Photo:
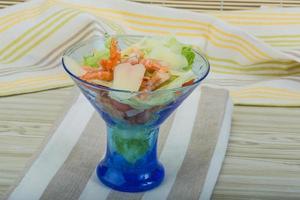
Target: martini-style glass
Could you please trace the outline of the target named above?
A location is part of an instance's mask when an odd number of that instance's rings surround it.
[[[84,56],[91,54],[94,49],[101,50],[105,48],[105,37],[97,37],[77,44],[66,51],[62,60],[63,66],[65,70],[70,76],[85,96],[91,103],[107,124],[107,143],[106,154],[100,163],[97,168],[97,176],[104,184],[116,190],[130,192],[139,192],[149,190],[157,186],[163,181],[164,175],[164,166],[158,161],[157,154],[157,142],[160,126],[166,119],[189,95],[200,83],[207,75],[209,71],[209,64],[205,57],[195,50],[196,55],[192,70],[197,77],[191,85],[169,89],[164,89],[147,92],[133,92],[115,89],[87,82],[79,78],[77,71],[66,62],[65,55],[82,64]],[[142,36],[124,35],[116,35],[120,48],[123,49],[135,43],[143,38]]]

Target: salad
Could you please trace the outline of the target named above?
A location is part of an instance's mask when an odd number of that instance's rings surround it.
[[[154,129],[159,126],[162,122],[183,100],[188,94],[192,91],[183,87],[192,85],[198,76],[196,74],[195,63],[199,61],[196,54],[190,45],[182,44],[173,37],[160,38],[148,37],[126,43],[126,39],[119,39],[112,37],[105,40],[104,49],[101,42],[102,49],[94,49],[90,54],[83,57],[80,64],[68,56],[64,56],[63,61],[67,65],[69,70],[79,78],[94,85],[101,85],[101,87],[95,87],[77,80],[76,81],[83,92],[101,114],[104,119],[110,125],[109,134],[112,139],[111,144],[114,150],[130,163],[134,163],[139,160],[152,149],[152,141],[149,136],[155,133]],[[103,87],[112,88],[113,89],[107,89]]]
[[[79,77],[84,80],[96,84],[120,90],[125,90],[133,92],[146,92],[164,89],[169,89],[184,86],[191,85],[195,78],[192,68],[195,58],[195,54],[190,45],[185,45],[179,42],[174,38],[154,39],[156,38],[144,38],[124,49],[120,49],[116,38],[111,37],[107,39],[104,50],[96,50],[90,55],[85,56],[83,60],[82,67],[84,73]],[[119,97],[120,100],[125,98]]]

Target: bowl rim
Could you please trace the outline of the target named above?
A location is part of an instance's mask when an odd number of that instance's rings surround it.
[[[61,59],[64,70],[73,78],[82,83],[90,86],[96,89],[106,90],[109,91],[125,93],[132,94],[143,94],[147,93],[147,94],[177,90],[185,88],[185,89],[190,88],[197,85],[199,83],[206,78],[210,71],[210,64],[207,58],[201,53],[197,50],[193,48],[193,51],[199,55],[203,60],[204,61],[207,68],[207,70],[204,75],[203,75],[195,81],[191,85],[172,88],[162,89],[151,91],[133,91],[116,89],[92,83],[84,80],[79,77],[71,72],[66,65],[64,61],[64,56],[68,56],[76,50],[85,45],[94,41],[98,39],[104,39],[108,36],[103,35],[101,36],[95,36],[88,39],[76,43],[70,47],[63,53],[62,60]],[[157,38],[162,38],[167,36],[160,36],[142,35],[120,34],[112,34],[114,35],[109,35],[109,37],[113,37],[117,38],[124,37],[131,37],[142,38],[146,37]]]

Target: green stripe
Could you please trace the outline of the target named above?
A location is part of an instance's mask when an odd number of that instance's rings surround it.
[[[125,30],[118,24],[108,19],[101,18],[102,21],[113,30],[118,34],[125,34]]]
[[[26,49],[21,52],[16,56],[10,59],[12,60],[9,61],[5,63],[11,63],[23,57],[29,53],[29,51],[36,47],[38,45],[45,40],[54,33],[71,20],[76,16],[80,14],[80,12],[76,12],[67,18],[55,27],[47,34],[38,40],[33,44]]]
[[[300,41],[300,40],[266,40],[268,39],[264,40],[265,42],[277,44],[278,43],[299,43]]]
[[[295,43],[297,44],[270,44],[274,47],[296,47],[300,48],[300,44],[298,43],[299,44]]]
[[[270,61],[265,61],[253,64],[250,65],[255,66],[259,66],[270,65],[274,65],[283,66],[283,67],[290,64],[294,64],[295,62],[296,61],[287,60],[289,61],[273,60],[268,60]],[[230,63],[231,65],[242,66],[240,67],[249,66],[238,62],[234,60],[229,59],[221,58],[212,57],[208,55],[206,55],[208,59],[213,60],[219,62],[221,62]]]
[[[260,36],[256,35],[256,37],[263,38],[300,38],[300,34],[296,35],[279,35],[265,36]]]
[[[248,75],[246,76],[251,75],[259,76],[276,77],[282,77],[292,75],[300,75],[300,72],[287,72],[283,74],[276,74],[272,73],[274,74],[264,73],[250,73],[246,74],[243,72],[236,71],[234,72],[230,72],[217,69],[216,70],[213,66],[212,68],[212,72],[215,73],[223,74],[234,75]]]
[[[0,26],[2,26],[8,23],[8,22],[15,21],[15,20],[17,17],[18,16],[22,16],[22,17],[30,15],[28,16],[32,15],[31,14],[28,10],[27,8],[26,11],[22,10],[17,11],[14,13],[10,13],[11,16],[8,17],[4,16],[6,18],[0,18]],[[34,17],[40,14],[43,10],[51,7],[54,3],[55,2],[47,2],[47,3],[41,6],[40,5],[37,7],[31,8],[36,10],[34,11],[37,12],[39,13],[33,16]],[[18,19],[19,22],[24,21],[23,17],[22,19]],[[25,20],[27,20],[26,17]],[[31,16],[30,18],[32,18]]]
[[[260,51],[259,47],[257,47],[252,43],[246,40],[238,35],[231,33],[226,33],[226,31],[220,29],[212,24],[211,24],[204,28],[200,27],[201,31],[203,31],[203,33],[207,33],[209,35],[213,34],[214,38],[218,41],[218,44],[223,42],[225,44],[231,45],[232,48],[239,48],[239,51],[243,51],[243,56],[247,57],[248,55],[248,59],[254,60],[258,58],[263,59],[270,58],[270,56],[264,52]],[[213,29],[210,27],[214,27],[212,28],[220,31],[219,32],[210,30]],[[101,16],[101,13],[94,13],[97,15]],[[226,35],[225,35],[220,32],[225,32]],[[199,28],[200,25],[198,23],[197,27]],[[230,36],[227,35],[230,34]],[[138,27],[140,26],[139,24]]]
[[[215,67],[232,70],[237,71],[250,72],[254,72],[254,71],[258,72],[265,71],[270,71],[270,74],[275,72],[276,70],[279,73],[283,73],[283,74],[289,71],[293,70],[298,69],[299,73],[300,71],[300,63],[294,63],[293,65],[287,66],[286,65],[287,69],[278,68],[269,66],[270,67],[264,67],[266,68],[252,66],[248,68],[236,67],[231,66],[217,63],[213,62],[211,62],[212,66]],[[292,71],[291,73],[293,73]]]
[[[15,46],[24,38],[28,35],[33,32],[40,27],[49,21],[53,19],[53,17],[57,16],[58,21],[59,20],[61,15],[65,14],[63,13],[69,10],[72,11],[69,9],[64,9],[55,13],[43,20],[41,22],[34,26],[29,29],[21,35],[18,38],[11,42],[3,48],[2,49],[0,52],[0,56],[2,56],[4,52],[6,52],[10,49]],[[20,48],[21,44],[14,49],[12,53],[17,49]],[[33,37],[31,37],[26,41],[30,40],[29,41],[33,39]],[[1,59],[6,59],[7,56]],[[44,30],[43,28],[42,30]]]

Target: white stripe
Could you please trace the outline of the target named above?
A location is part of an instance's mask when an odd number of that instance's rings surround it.
[[[36,200],[40,198],[50,181],[62,165],[77,142],[80,136],[85,128],[91,117],[94,112],[94,109],[91,105],[85,98],[81,93],[77,100],[68,112],[48,143],[44,149],[28,171],[18,186],[9,197],[9,200],[24,200],[22,199],[31,200]]]
[[[89,180],[79,199],[80,200],[105,200],[110,192],[111,190],[111,189],[107,187],[99,181],[95,171]]]
[[[229,97],[226,107],[222,124],[220,129],[220,133],[218,139],[208,170],[202,190],[200,187],[199,190],[202,191],[199,200],[207,200],[211,199],[211,195],[218,178],[222,165],[225,156],[226,150],[228,143],[231,127],[231,122],[233,109],[233,105],[231,100]]]
[[[148,192],[144,194],[143,200],[166,199],[175,181],[178,172],[180,168],[186,153],[190,139],[198,108],[199,101],[200,95],[200,90],[196,89],[185,101],[178,109],[175,115],[174,121],[171,128],[169,135],[163,150],[160,157],[160,161],[162,162],[165,168],[165,178],[164,182],[160,186],[155,189]]]

